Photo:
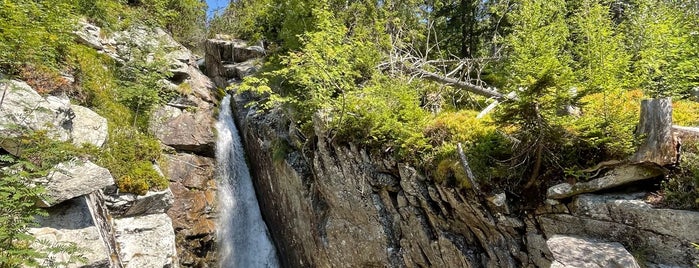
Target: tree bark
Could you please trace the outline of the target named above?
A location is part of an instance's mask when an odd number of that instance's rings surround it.
[[[641,109],[640,122],[636,132],[636,136],[641,142],[637,151],[631,159],[634,162],[648,162],[655,163],[661,166],[676,164],[678,157],[678,147],[677,141],[673,133],[672,122],[672,102],[670,98],[643,100],[641,104]]]
[[[500,100],[510,99],[509,97],[495,90],[466,82],[444,76],[421,69],[406,65],[407,64],[401,64],[402,68],[406,71],[410,73],[414,73],[419,75],[420,77],[436,82],[449,85],[466,90],[479,95],[490,97]]]

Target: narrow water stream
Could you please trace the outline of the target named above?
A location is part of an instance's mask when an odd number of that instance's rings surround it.
[[[218,226],[219,249],[221,268],[230,268],[279,267],[275,249],[270,239],[269,233],[261,215],[258,203],[253,186],[249,170],[246,163],[244,149],[240,140],[240,136],[232,118],[230,103],[231,96],[227,95],[221,102],[219,118],[216,127],[218,134],[216,145],[218,196],[220,214]]]

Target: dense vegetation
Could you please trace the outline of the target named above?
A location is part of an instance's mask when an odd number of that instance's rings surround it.
[[[42,189],[29,183],[59,162],[76,157],[90,159],[109,169],[122,191],[138,193],[167,187],[167,181],[152,167],[161,157],[160,143],[146,132],[150,109],[178,93],[161,89],[158,81],[169,76],[162,63],[137,60],[121,65],[85,46],[76,44],[72,32],[82,17],[110,32],[122,30],[141,23],[166,29],[178,40],[194,50],[206,34],[225,33],[253,41],[263,40],[271,52],[260,75],[246,79],[241,89],[258,92],[266,98],[258,104],[264,109],[281,103],[307,141],[313,140],[314,123],[336,143],[357,143],[420,167],[437,182],[460,187],[471,187],[457,155],[457,144],[461,144],[477,178],[486,191],[496,188],[514,193],[531,192],[566,177],[581,179],[578,171],[609,159],[625,159],[635,150],[634,129],[638,121],[640,99],[652,97],[671,97],[674,102],[674,121],[681,125],[699,125],[699,96],[699,2],[691,0],[503,0],[485,1],[463,0],[392,1],[352,0],[237,0],[210,22],[206,31],[204,4],[198,0],[0,0],[0,74],[24,80],[42,94],[64,94],[108,119],[110,132],[106,148],[77,148],[69,144],[50,141],[41,133],[29,133],[16,141],[28,150],[21,158],[0,155],[0,268],[42,264],[32,262],[42,254],[31,247],[33,239],[23,234],[41,211],[33,206],[34,200],[42,198]],[[685,143],[682,162],[662,184],[669,202],[678,207],[699,208],[699,145]],[[71,245],[49,245],[47,251],[77,252]],[[500,103],[493,112],[479,117],[481,111],[496,100]],[[302,147],[308,145],[278,141],[278,146]],[[76,78],[72,84],[61,77],[66,73]],[[278,148],[274,154],[282,155],[290,148]],[[474,94],[482,89],[495,94]]]
[[[314,135],[312,125],[322,122],[333,141],[362,143],[381,152],[392,152],[401,159],[421,166],[439,182],[469,187],[455,148],[462,143],[478,180],[490,187],[503,188],[515,193],[537,189],[568,176],[577,177],[577,171],[611,159],[624,159],[635,151],[634,128],[638,122],[640,99],[671,96],[675,104],[675,121],[680,124],[696,124],[697,94],[699,87],[699,6],[697,1],[604,0],[567,1],[563,0],[497,1],[447,0],[415,1],[304,1],[241,0],[233,2],[226,11],[211,22],[212,31],[229,33],[241,39],[265,40],[272,52],[261,75],[246,79],[241,88],[267,96],[260,104],[262,108],[281,103],[289,110],[302,133],[307,137]],[[685,168],[680,184],[689,206],[699,206],[699,173]],[[502,102],[493,112],[479,119],[475,116],[495,99]],[[483,89],[496,94],[473,94]]]

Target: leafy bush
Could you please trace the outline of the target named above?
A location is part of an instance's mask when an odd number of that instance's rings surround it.
[[[699,209],[699,142],[684,144],[679,167],[669,176],[667,180],[662,183],[662,187],[665,194],[665,200],[667,204],[675,208],[686,209],[690,208],[695,209]]]
[[[14,139],[14,143],[20,148],[19,151],[23,158],[35,165],[38,169],[47,170],[62,162],[78,157],[84,159],[88,159],[97,154],[98,150],[95,146],[87,145],[79,148],[71,143],[54,140],[48,137],[45,131],[36,131]]]
[[[44,1],[21,0],[11,1],[4,0],[0,2],[0,52],[0,71],[7,74],[17,74],[21,67],[27,64],[50,66],[55,68],[62,62],[65,49],[74,41],[70,33],[75,25],[75,16],[71,9],[70,0]]]
[[[673,102],[673,124],[677,125],[686,126],[699,126],[699,102],[692,101],[686,100],[677,100]]]
[[[159,141],[140,132],[134,129],[125,128],[121,129],[110,128],[110,140],[106,148],[102,151],[98,163],[108,169],[115,178],[118,186],[121,191],[142,194],[151,189],[165,189],[168,185],[168,181],[160,174],[155,170],[153,165],[160,157],[161,150]]]
[[[476,179],[482,182],[496,183],[495,179],[507,177],[506,171],[500,160],[508,158],[510,152],[510,142],[498,131],[496,126],[490,118],[476,119],[478,112],[470,110],[462,110],[455,112],[444,112],[431,121],[425,129],[425,135],[435,148],[426,158],[428,162],[428,170],[436,166],[434,176],[437,181],[443,181],[451,178],[455,179],[456,185],[463,187],[470,187],[466,176],[457,153],[457,143],[462,143],[465,154]]]
[[[590,155],[596,162],[611,159],[624,159],[633,153],[635,149],[634,136],[634,130],[639,121],[640,111],[640,104],[643,94],[640,90],[625,91],[609,90],[604,92],[587,95],[580,100],[581,116],[569,116],[561,118],[559,122],[565,129],[575,136],[573,139],[580,139],[589,147],[595,148],[597,151],[594,156]]]
[[[28,265],[39,266],[34,259],[40,256],[40,253],[30,247],[34,240],[33,236],[27,234],[28,228],[35,226],[34,219],[34,215],[46,215],[45,211],[34,206],[35,202],[41,198],[44,193],[44,189],[40,187],[33,187],[27,184],[27,173],[23,172],[20,174],[9,172],[8,169],[1,169],[0,173],[3,177],[0,181],[0,249],[0,267],[19,267],[22,265]],[[1,155],[3,164],[14,164],[16,160],[6,155]],[[32,164],[24,163],[29,166]]]
[[[26,232],[36,225],[35,216],[47,216],[46,211],[35,206],[36,201],[46,199],[44,186],[34,184],[32,180],[46,175],[53,164],[75,157],[69,151],[78,151],[67,144],[48,140],[42,133],[20,138],[26,142],[21,144],[24,154],[22,158],[17,158],[10,155],[0,154],[0,207],[0,258],[0,267],[46,267],[47,263],[39,263],[37,259],[50,260],[54,254],[68,254],[69,260],[65,263],[53,263],[58,266],[85,261],[81,254],[85,249],[79,248],[73,243],[50,243],[46,241],[38,241]],[[44,157],[37,162],[37,155]],[[56,148],[50,145],[59,145]]]
[[[124,17],[125,7],[122,3],[122,1],[104,0],[77,0],[75,3],[75,9],[78,13],[87,17],[89,21],[99,26],[108,30],[110,29],[115,30],[121,26],[121,17]]]
[[[333,107],[333,120],[330,126],[337,132],[335,137],[339,142],[360,141],[365,144],[392,149],[400,156],[410,160],[430,147],[422,132],[428,114],[420,106],[420,94],[411,85],[397,79],[392,79],[385,77],[376,77],[364,88],[351,92]]]

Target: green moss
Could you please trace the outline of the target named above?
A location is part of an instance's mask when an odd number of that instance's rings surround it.
[[[116,67],[110,59],[85,46],[75,46],[70,49],[70,61],[76,70],[76,77],[81,86],[80,98],[77,99],[81,104],[91,107],[99,114],[107,118],[109,127],[109,138],[103,150],[98,155],[98,164],[110,170],[116,180],[117,184],[122,191],[141,194],[150,189],[163,189],[167,187],[167,180],[153,168],[153,163],[159,160],[161,152],[160,143],[153,137],[143,132],[147,125],[148,116],[136,116],[137,112],[130,109],[123,103],[119,101],[120,91],[124,90],[116,74]]]
[[[684,126],[699,126],[699,102],[692,101],[686,100],[678,100],[673,102],[673,124]]]
[[[153,164],[157,162],[161,155],[160,143],[155,139],[133,129],[116,129],[112,128],[110,131],[110,140],[100,156],[99,163],[110,171],[115,178],[121,191],[143,194],[150,189],[165,189],[168,185],[167,180],[155,170]]]
[[[500,160],[508,158],[510,154],[510,143],[497,128],[490,118],[476,119],[478,112],[469,110],[462,110],[455,112],[445,112],[440,114],[431,121],[425,129],[425,135],[434,147],[432,151],[424,156],[425,162],[424,168],[428,170],[435,169],[433,176],[437,181],[452,177],[455,181],[454,185],[461,187],[470,187],[470,183],[462,166],[457,151],[457,143],[461,143],[473,173],[478,181],[488,183],[495,183],[494,179],[508,177],[506,168]]]
[[[273,141],[271,145],[272,147],[272,157],[273,161],[283,161],[286,157],[292,150],[291,146],[287,140],[280,138],[278,138]]]

